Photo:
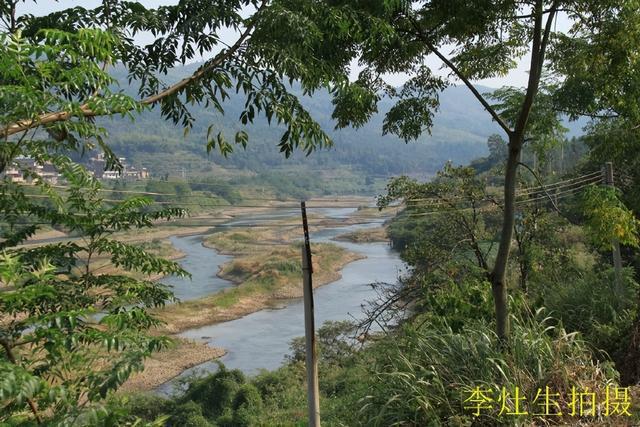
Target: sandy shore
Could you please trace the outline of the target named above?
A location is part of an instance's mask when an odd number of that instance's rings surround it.
[[[143,371],[135,374],[119,388],[119,392],[144,391],[153,389],[174,378],[187,369],[220,357],[225,354],[225,350],[209,346],[205,343],[174,337],[176,346],[151,355],[145,362],[145,367]]]
[[[202,298],[168,306],[157,312],[157,316],[165,322],[161,329],[162,333],[171,334],[177,334],[186,330],[236,319],[272,306],[276,300],[302,298],[302,286],[298,283],[291,283],[274,290],[266,292],[250,289],[246,294],[242,293],[244,282],[236,287]],[[318,262],[314,259],[314,288],[322,286],[340,279],[342,270],[344,266],[363,257],[364,256],[346,251],[340,260],[334,264],[332,269],[321,268]],[[237,282],[233,276],[225,274],[223,270],[218,276]],[[232,302],[228,304],[228,298],[233,298]],[[239,295],[233,295],[234,291]]]

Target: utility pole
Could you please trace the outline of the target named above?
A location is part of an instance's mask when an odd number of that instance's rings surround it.
[[[317,352],[315,331],[314,308],[312,278],[313,273],[306,208],[306,204],[302,200],[301,208],[304,236],[304,243],[302,247],[303,296],[304,300],[305,323],[306,365],[308,397],[309,427],[320,427],[320,413],[319,396],[318,373]]]
[[[616,290],[619,295],[622,291],[622,262],[621,258],[620,245],[618,239],[614,237],[612,241],[612,253],[615,272]],[[605,181],[606,185],[610,187],[615,189],[614,181],[613,166],[612,162],[605,162]]]

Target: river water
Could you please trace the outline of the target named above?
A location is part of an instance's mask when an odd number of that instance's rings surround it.
[[[208,342],[212,346],[224,348],[228,353],[220,359],[228,368],[241,370],[248,375],[257,373],[262,369],[275,369],[280,366],[289,350],[289,344],[293,338],[304,335],[304,316],[302,299],[280,301],[282,307],[261,310],[238,319],[185,331],[180,336]],[[362,305],[376,296],[370,284],[378,282],[396,283],[405,266],[397,254],[385,242],[358,244],[349,242],[333,241],[338,245],[367,257],[346,265],[341,272],[342,277],[338,280],[314,290],[316,327],[329,320],[346,320],[362,318]],[[187,256],[180,263],[192,273],[193,281],[170,277],[165,283],[173,285],[175,294],[182,300],[198,298],[218,291],[233,284],[216,276],[219,266],[231,258],[203,246],[201,236],[173,237],[171,242]],[[380,226],[382,219],[376,219],[366,224],[357,224],[319,230],[310,236],[312,242],[327,242],[339,235],[352,231]],[[314,211],[336,220],[347,218],[356,209],[345,208],[341,209],[315,209]],[[218,365],[213,362],[208,362],[185,371],[181,377],[197,372],[214,371]],[[227,223],[240,225],[275,217],[268,214],[261,214]],[[174,379],[156,389],[161,393],[170,393],[174,387]],[[278,212],[277,219],[287,215],[283,212]],[[289,215],[296,215],[298,211],[291,211]]]

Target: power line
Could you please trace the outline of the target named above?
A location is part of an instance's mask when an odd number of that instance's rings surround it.
[[[206,198],[211,196],[203,194],[189,194],[167,193],[163,193],[132,190],[121,190],[99,189],[98,191],[103,193],[128,194],[146,196],[144,195],[184,198]],[[286,202],[294,202],[298,203],[302,199],[288,198],[263,198],[238,196],[243,200],[252,200],[269,201],[281,203]],[[320,201],[348,202],[349,198],[316,198],[315,200]],[[68,189],[73,188],[68,186],[53,185],[51,187],[63,189]],[[23,185],[19,185],[26,188],[36,188],[38,187]],[[354,200],[352,203],[361,203],[361,201]]]
[[[452,208],[416,213],[408,213],[407,216],[427,216],[448,213],[470,211],[476,210],[477,211],[486,211],[500,207],[494,204],[490,206],[478,207]],[[585,188],[596,184],[597,180],[583,185],[579,187],[569,189],[552,195],[553,198],[559,200],[574,195],[581,190]],[[535,198],[517,201],[514,205],[518,206],[524,206],[534,202],[550,199],[547,195],[546,195]]]
[[[280,221],[277,219],[254,219],[252,223],[246,224],[237,224],[220,222],[212,223],[201,223],[181,224],[167,221],[166,226],[177,227],[208,227],[222,229],[247,228],[293,228],[302,226],[301,222],[287,223],[266,223],[270,221]],[[376,218],[368,221],[350,222],[345,221],[337,222],[330,220],[321,220],[308,224],[313,227],[318,226],[326,228],[340,228],[353,225],[366,225],[377,224],[382,225],[387,219]],[[414,217],[469,211],[473,210],[482,211],[499,208],[496,204],[490,206],[445,209],[426,212],[414,213],[408,213],[407,216]],[[554,194],[553,198],[558,200],[572,196],[584,188],[595,185],[596,181],[577,187]],[[523,206],[537,201],[549,199],[546,195],[537,198],[529,199],[516,202],[516,206]],[[15,225],[52,225],[51,222],[16,222]]]
[[[556,199],[562,199],[573,195],[577,193],[581,190],[587,187],[597,184],[597,182],[592,182],[576,188],[571,189],[551,195],[552,198]],[[531,199],[520,202],[525,203],[530,203],[542,200],[547,200],[550,198],[546,195]]]
[[[459,200],[464,198],[464,196],[458,196],[454,195],[447,198],[448,199],[440,198],[409,199],[408,202],[419,200],[423,202],[419,204],[417,203],[407,204],[411,207],[430,206],[440,206],[452,203],[452,199],[456,199]],[[563,191],[570,188],[575,188],[576,186],[580,186],[586,183],[589,184],[600,182],[602,177],[593,176],[589,178],[579,177],[582,179],[571,183],[567,183],[551,188],[550,190],[555,191]],[[537,187],[541,189],[537,191],[530,191],[526,193],[516,193],[516,197],[525,197],[531,195],[537,196],[539,194],[545,191],[544,187]],[[478,201],[496,202],[496,198],[492,197],[485,197]],[[549,188],[545,189],[549,192]],[[564,182],[570,181],[568,180]]]
[[[554,182],[544,186],[544,188],[550,188],[566,183],[568,183],[586,178],[591,178],[595,176],[602,176],[602,171],[595,171],[590,173],[589,173],[576,177],[560,181]],[[536,190],[543,188],[543,186],[535,186],[531,187],[525,187],[518,190],[524,192],[532,190]]]
[[[297,205],[271,205],[267,204],[261,205],[257,204],[251,205],[242,205],[238,204],[232,205],[224,205],[177,201],[160,201],[150,200],[149,206],[157,205],[166,206],[196,206],[205,208],[232,209],[246,208],[255,209],[280,210],[294,210],[300,207]],[[362,204],[334,205],[321,204],[314,206],[309,206],[309,209],[356,209],[362,206]],[[36,198],[47,199],[51,197],[47,195],[25,194],[24,196],[28,198]],[[113,203],[121,203],[127,200],[109,199],[99,199],[100,202]],[[377,208],[374,206],[366,206],[372,208]],[[386,209],[390,209],[394,207],[383,208]]]
[[[595,180],[602,172],[596,171],[582,176],[557,182],[543,187],[530,187],[518,190],[517,195],[519,197],[537,193],[546,190],[554,189],[555,190],[567,188],[589,180]],[[177,201],[161,201],[153,200],[153,204],[164,205],[173,205],[178,204],[182,206],[194,206],[214,208],[258,208],[281,209],[297,209],[299,205],[270,205],[248,204],[242,205],[238,204],[230,205],[224,205]],[[145,191],[128,190],[106,189],[99,189],[100,192],[109,192],[117,194],[127,194],[147,196],[175,197],[180,199],[187,198],[206,198],[206,195],[190,194],[164,193]],[[447,203],[441,199],[432,197],[433,198],[418,198],[408,199],[404,202],[417,205],[417,202],[422,202],[426,205],[435,205]],[[276,203],[299,202],[299,200],[291,198],[262,198],[240,197],[244,200],[252,200],[267,201]],[[350,208],[362,206],[362,203],[358,201],[352,201],[353,205],[310,206],[309,209],[328,208]],[[338,198],[332,199],[317,199],[317,201],[325,203],[330,201],[343,203],[348,201]],[[102,199],[102,201],[110,203],[118,203],[122,201],[117,199]],[[24,196],[36,198],[47,198],[50,196],[42,195],[26,195]],[[54,185],[50,187],[65,189],[72,188],[68,186]],[[199,185],[210,185],[215,186],[215,183],[193,183]],[[451,196],[450,199],[460,199],[465,196]],[[33,188],[35,187],[20,185],[24,187]]]
[[[544,187],[530,187],[515,196],[520,197],[531,195],[536,195],[542,191],[551,189],[559,196],[573,190],[578,190],[587,185],[594,184],[601,180],[599,172],[593,172],[588,174],[558,182]],[[240,209],[293,210],[297,209],[299,205],[262,205],[258,204],[248,205],[212,205],[201,203],[174,201],[160,201],[152,200],[150,205],[167,205],[196,206],[205,208],[230,209]],[[433,207],[449,203],[445,200],[436,198],[407,199],[407,202],[413,202],[410,207],[428,206]],[[102,190],[129,194],[173,196],[182,197],[205,197],[197,195],[184,195],[126,190],[106,190]],[[355,201],[352,205],[331,205],[309,206],[309,209],[355,208],[360,206]],[[515,204],[529,203],[549,198],[547,195],[531,199],[519,201]],[[39,198],[50,198],[46,195],[25,194],[26,197]],[[319,199],[318,202],[335,201],[345,202],[345,199]],[[123,200],[101,199],[101,201],[109,203],[121,203]],[[416,215],[427,215],[439,213],[444,210],[438,210],[430,212],[424,212]],[[473,210],[474,208],[452,208],[448,211],[456,211]],[[497,203],[495,199],[486,198],[482,200]],[[382,209],[391,209],[399,206],[388,206]],[[282,202],[276,199],[263,199],[265,200]],[[71,188],[64,186],[54,186],[58,188]],[[453,196],[452,198],[461,198],[464,196]],[[418,200],[424,202],[417,205]]]
[[[587,181],[596,180],[600,180],[601,172],[597,171],[591,173],[582,175],[574,178],[561,181],[544,186],[523,188],[516,191],[516,196],[520,197],[533,193],[533,194],[544,191],[544,189],[561,189],[571,187]],[[448,203],[441,198],[431,197],[429,198],[415,198],[407,199],[406,202],[428,202],[434,204]],[[462,199],[466,196],[460,195],[454,195],[447,198],[451,199]],[[493,198],[485,198],[486,201],[493,201]]]
[[[533,187],[529,187],[526,191],[522,191],[517,193],[518,196],[524,196],[552,190],[556,190],[570,187],[581,184],[585,182],[593,182],[602,181],[602,177],[600,172],[598,172],[597,175],[588,177],[582,177],[564,181],[546,186]],[[560,184],[563,182],[565,184]]]
[[[151,200],[148,206],[195,206],[203,208],[211,208],[223,210],[238,209],[254,209],[277,210],[297,210],[299,205],[280,205],[256,204],[250,205],[246,204],[228,205],[224,205],[189,202],[173,201],[159,201]],[[582,181],[569,184],[555,188],[554,191],[560,190],[560,194],[569,189],[578,189],[582,188],[586,185],[594,184],[600,181],[600,178],[590,178]],[[435,199],[420,199],[426,201],[419,204],[413,203],[407,206],[414,208],[419,207],[432,207],[441,206],[452,202],[442,199]],[[360,207],[361,205],[352,204],[348,205],[334,205],[323,204],[315,206],[308,206],[309,209],[319,210],[320,209],[351,209]],[[49,199],[48,195],[25,194],[25,197],[32,198],[38,198]],[[99,201],[109,203],[121,203],[125,200],[109,199],[102,199]],[[493,198],[485,198],[480,200],[495,203],[500,201]],[[547,198],[547,196],[543,196],[535,199],[530,199],[518,202],[527,202]],[[388,206],[381,209],[392,209],[400,206]],[[538,194],[533,193],[522,195],[515,195],[519,197]],[[462,196],[454,196],[454,198],[462,199]],[[377,208],[374,206],[367,206],[371,208]]]

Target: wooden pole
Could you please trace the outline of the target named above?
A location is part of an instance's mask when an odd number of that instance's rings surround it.
[[[315,331],[314,308],[312,278],[313,270],[305,202],[301,201],[301,207],[304,235],[304,242],[302,250],[303,292],[304,301],[305,323],[306,366],[308,393],[308,401],[309,427],[320,427],[320,413],[319,396],[318,373],[317,352]]]
[[[616,290],[618,293],[622,292],[622,262],[621,258],[620,245],[618,239],[614,238],[612,241],[612,253],[615,272]],[[612,188],[615,188],[614,181],[613,166],[612,162],[605,162],[605,181],[606,185]]]

